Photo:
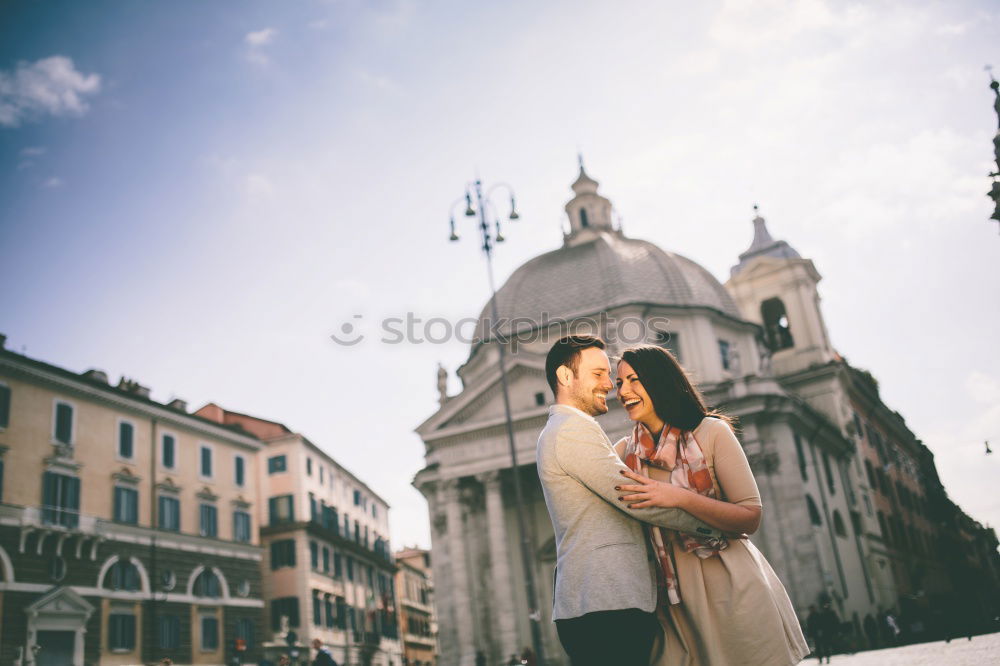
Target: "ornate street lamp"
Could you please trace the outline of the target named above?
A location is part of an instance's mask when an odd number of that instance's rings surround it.
[[[530,534],[527,529],[524,514],[524,502],[519,470],[506,371],[506,351],[503,339],[497,339],[500,375],[508,441],[513,473],[517,521],[523,570],[525,574],[525,585],[533,648],[539,664],[544,664],[540,625],[541,615],[537,601],[532,558],[534,548]],[[490,292],[491,317],[494,326],[500,326],[492,259],[494,243],[505,242],[497,209],[490,196],[498,189],[505,190],[510,200],[510,212],[507,218],[512,221],[519,219],[513,189],[505,183],[498,183],[489,188],[484,197],[482,181],[478,178],[466,186],[465,197],[457,200],[452,206],[452,214],[450,218],[450,241],[459,241],[454,216],[455,207],[464,201],[465,205],[464,216],[474,218],[478,216],[483,250],[486,258]]]
[[[1000,223],[1000,179],[1000,146],[1000,85],[990,72],[990,87],[993,91],[995,96],[994,104],[994,108],[998,116],[998,130],[993,140],[997,170],[988,175],[993,179],[991,190],[987,193],[993,200],[995,204],[995,209],[990,219],[994,220]],[[987,66],[987,71],[991,71],[991,67]]]

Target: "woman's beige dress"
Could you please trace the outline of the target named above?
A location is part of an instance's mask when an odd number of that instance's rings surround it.
[[[703,559],[685,551],[673,540],[672,546],[682,602],[664,610],[662,599],[657,614],[665,632],[665,647],[654,664],[658,666],[782,666],[799,663],[810,651],[788,596],[782,584],[759,550],[748,539],[730,539],[728,547],[715,556]],[[693,431],[710,469],[717,497],[741,506],[762,506],[759,493],[743,449],[727,423],[709,416]],[[646,467],[645,472],[653,479],[667,480],[668,472]],[[616,447],[620,455],[625,447],[623,440]]]

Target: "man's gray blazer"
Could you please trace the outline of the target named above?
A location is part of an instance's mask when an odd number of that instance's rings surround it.
[[[720,532],[678,508],[649,508],[630,510],[617,499],[621,494],[614,487],[630,481],[619,473],[626,468],[617,456],[609,439],[597,421],[570,407],[554,404],[537,444],[537,463],[546,503],[555,533],[557,557],[553,620],[575,618],[591,612],[635,608],[648,612],[655,610],[657,595],[653,565],[647,555],[646,539],[640,521],[701,536],[719,536]]]

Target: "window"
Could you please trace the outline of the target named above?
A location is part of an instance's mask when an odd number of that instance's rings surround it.
[[[656,335],[656,344],[668,350],[679,362],[681,359],[681,350],[679,342],[679,333],[671,331],[658,331]]]
[[[306,470],[307,476],[311,476],[312,474],[312,467],[313,469],[312,461],[311,457],[307,457],[306,460]]]
[[[875,476],[873,468],[869,460],[865,460],[864,466],[865,464],[866,473],[869,485],[873,489],[878,489],[878,482]]]
[[[43,522],[68,527],[76,527],[79,522],[80,482],[78,478],[52,472],[44,472],[43,477]]]
[[[271,569],[274,570],[283,567],[293,567],[296,565],[295,548],[295,543],[293,539],[273,541],[270,545],[271,559]]]
[[[347,555],[346,560],[347,576],[349,581],[354,581],[354,561],[352,557],[348,556]]]
[[[342,577],[343,573],[343,566],[342,557],[340,553],[334,552],[333,558],[334,564],[334,577],[338,579]]]
[[[157,615],[157,645],[159,649],[176,649],[180,647],[180,618],[176,615]]]
[[[828,488],[831,495],[836,493],[835,485],[828,454],[824,452],[822,458]]]
[[[206,651],[215,651],[219,648],[218,620],[215,616],[203,615],[201,618],[201,650]]]
[[[176,531],[180,531],[180,505],[179,501],[176,497],[166,496],[160,496],[158,499],[158,527],[165,530]]]
[[[373,504],[372,507],[372,516],[376,518],[378,517],[377,505]]]
[[[282,598],[277,598],[271,601],[271,624],[272,630],[277,632],[281,630],[281,619],[283,615],[288,618],[288,626],[297,628],[300,624],[299,619],[299,601],[297,597],[286,597]]]
[[[582,208],[579,210],[580,216],[580,221],[581,227],[585,228],[589,226],[589,223],[587,214],[586,209]]]
[[[772,351],[776,351],[792,347],[794,344],[784,304],[779,298],[771,298],[761,303],[761,317],[764,325],[765,337],[767,345]]]
[[[234,484],[241,487],[245,485],[245,460],[242,456],[238,455],[234,457]]]
[[[161,445],[161,463],[164,468],[174,468],[175,464],[175,459],[176,441],[173,435],[166,434],[162,436]]]
[[[0,383],[0,428],[8,428],[9,422],[11,399],[11,389],[7,385]]]
[[[287,460],[285,455],[279,455],[268,458],[268,473],[271,474],[287,471]]]
[[[134,427],[132,423],[125,421],[119,421],[118,446],[118,457],[126,459],[132,459],[134,454]]]
[[[132,613],[115,612],[113,610],[108,619],[108,637],[109,649],[115,651],[132,651],[135,647],[136,632],[135,627],[135,617]]]
[[[322,626],[322,603],[319,591],[314,589],[312,592],[312,606],[313,624],[317,626]]]
[[[244,641],[247,650],[252,650],[254,645],[254,633],[255,635],[253,619],[248,618],[239,618],[236,623],[236,638]]]
[[[198,576],[195,581],[193,587],[193,592],[194,596],[201,597],[218,598],[222,596],[222,592],[221,583],[217,575],[212,570],[204,569]]]
[[[309,541],[310,557],[310,565],[313,570],[319,570],[319,547],[317,543],[313,541]]]
[[[814,501],[810,495],[806,494],[807,507],[810,521],[815,526],[820,526],[822,523],[820,515]]]
[[[345,629],[347,625],[346,601],[344,597],[338,596],[335,598],[336,612],[336,626],[341,629]]]
[[[284,495],[269,498],[269,521],[271,525],[286,522],[291,522],[294,520],[293,503],[293,495]]]
[[[534,393],[535,406],[544,406],[546,402],[545,394],[541,392]]]
[[[251,526],[250,515],[248,512],[236,510],[233,515],[234,527],[234,540],[240,542],[251,542]]]
[[[730,370],[730,363],[731,359],[730,350],[730,343],[727,341],[719,339],[718,342],[721,363],[724,370]]]
[[[132,524],[137,524],[138,518],[138,494],[135,489],[126,487],[116,486],[113,492],[113,519],[118,522]]]
[[[321,464],[319,467],[319,481],[320,485],[323,485],[324,481],[324,475],[325,469]]]
[[[205,478],[212,478],[212,450],[209,446],[202,445],[200,448],[200,475]]]
[[[119,559],[110,567],[105,577],[103,587],[113,590],[136,591],[140,589],[141,585],[139,573],[137,567],[128,560]]]
[[[329,573],[330,569],[330,551],[328,547],[324,546],[322,548],[322,571],[325,573]]]
[[[361,504],[361,494],[360,490],[355,489],[353,495],[354,501],[354,505],[356,506],[360,506]]]
[[[833,515],[833,525],[835,533],[840,537],[846,538],[847,536],[845,525],[841,515],[838,510],[834,510]]]
[[[330,594],[326,594],[324,597],[324,604],[325,626],[328,628],[332,628],[335,622],[334,607],[332,599]]]
[[[319,514],[319,508],[314,493],[308,493],[308,498],[310,510],[310,520],[314,522],[319,522],[320,519]]]
[[[206,504],[201,504],[199,513],[200,517],[200,535],[204,537],[217,538],[217,509],[214,505]]]
[[[324,528],[331,530],[339,534],[339,517],[337,508],[323,505],[322,508],[322,524]]]
[[[73,406],[64,402],[57,402],[55,406],[54,429],[54,437],[57,442],[68,445],[72,445],[73,427]]]
[[[808,481],[807,463],[804,453],[802,442],[800,437],[797,433],[793,435],[797,456],[801,479],[804,481]]]

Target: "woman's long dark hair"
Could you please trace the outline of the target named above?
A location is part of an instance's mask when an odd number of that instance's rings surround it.
[[[626,349],[621,355],[620,360],[629,364],[635,371],[644,388],[652,401],[654,410],[659,418],[669,425],[686,432],[694,430],[706,416],[719,418],[733,425],[730,418],[714,410],[709,410],[700,391],[692,382],[673,354],[669,350],[653,345],[638,345]]]

